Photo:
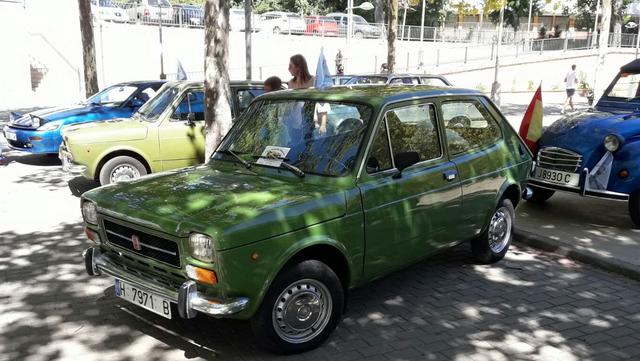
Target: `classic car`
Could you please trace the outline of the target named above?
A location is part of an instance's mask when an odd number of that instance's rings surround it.
[[[258,21],[258,28],[262,31],[272,32],[274,34],[290,34],[301,35],[305,33],[307,27],[303,18],[298,14],[290,12],[276,11],[271,11],[260,14]]]
[[[37,154],[57,154],[62,141],[61,128],[68,125],[125,117],[129,117],[149,99],[153,96],[165,81],[137,81],[117,84],[109,87],[92,96],[82,103],[70,106],[45,109],[24,114],[12,113],[9,123],[4,128],[4,134],[11,149]]]
[[[129,118],[119,118],[108,121],[68,127],[63,130],[64,142],[60,145],[59,156],[65,170],[74,174],[82,174],[85,178],[98,181],[103,185],[118,181],[131,179],[148,174],[201,163],[204,161],[204,97],[203,82],[177,81],[165,84],[152,99]],[[253,98],[263,93],[261,82],[238,81],[231,84],[233,94],[232,107],[232,116],[236,116],[247,107]]]
[[[306,24],[306,30],[305,35],[332,36],[339,36],[339,31],[338,26],[335,20],[325,16],[314,15],[305,17]]]
[[[353,75],[344,83],[345,85],[376,84],[417,84],[441,86],[450,86],[452,85],[445,77],[440,75],[418,74],[391,74],[384,73],[380,74],[375,74]]]
[[[640,163],[637,159],[640,155],[640,60],[635,60],[622,67],[597,103],[594,109],[575,113],[561,118],[545,129],[538,144],[535,172],[530,182],[533,193],[529,201],[538,203],[546,201],[557,191],[576,193],[584,196],[595,197],[628,202],[629,214],[634,225],[640,228]]]
[[[457,244],[468,241],[479,262],[490,263],[503,259],[513,238],[514,214],[532,167],[531,155],[522,141],[491,101],[478,91],[430,86],[375,86],[352,88],[313,89],[267,93],[254,100],[237,121],[206,164],[157,174],[92,190],[82,195],[81,206],[88,238],[95,243],[83,253],[87,274],[115,277],[115,295],[166,318],[193,318],[199,313],[209,316],[249,320],[258,344],[278,353],[299,353],[321,345],[340,321],[349,290]]]

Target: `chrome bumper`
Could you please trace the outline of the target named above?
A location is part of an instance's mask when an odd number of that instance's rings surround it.
[[[100,253],[99,249],[94,246],[85,250],[83,254],[86,270],[89,275],[96,276],[105,274],[136,285],[140,288],[168,299],[177,304],[178,312],[181,318],[194,318],[198,312],[213,316],[223,316],[237,313],[245,309],[248,305],[249,299],[245,297],[235,298],[222,300],[207,298],[197,291],[196,282],[191,280],[184,282],[178,290],[173,289],[160,285],[152,283],[133,274],[128,272],[110,261],[109,257]]]
[[[87,166],[77,164],[73,162],[73,158],[70,152],[64,150],[62,146],[59,149],[58,157],[61,161],[62,165],[62,169],[66,172],[76,175],[81,174],[86,170]]]
[[[530,185],[551,190],[569,192],[579,194],[588,197],[603,198],[612,200],[625,201],[629,200],[629,194],[615,192],[604,190],[600,190],[590,189],[586,187],[589,175],[589,170],[585,168],[582,173],[579,187],[574,187],[564,186],[546,182],[533,178],[529,178],[528,183]]]

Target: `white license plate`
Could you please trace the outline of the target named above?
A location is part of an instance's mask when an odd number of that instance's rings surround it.
[[[5,138],[8,140],[17,141],[17,135],[14,133],[9,132],[5,132]]]
[[[577,173],[572,173],[538,167],[537,166],[534,177],[539,180],[555,184],[563,185],[567,186],[576,187],[579,185],[580,175]]]
[[[171,302],[167,299],[157,295],[148,292],[141,289],[137,286],[115,278],[115,290],[116,296],[162,316],[171,320],[171,308],[170,306]]]

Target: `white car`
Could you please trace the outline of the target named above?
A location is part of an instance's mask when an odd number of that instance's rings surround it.
[[[151,21],[156,22],[160,21],[167,22],[173,21],[173,9],[168,0],[134,0],[124,5],[131,20],[139,20],[145,22]]]
[[[91,0],[91,10],[94,18],[96,19],[117,22],[129,22],[129,17],[125,10],[110,0]]]
[[[270,12],[266,12],[260,15],[259,22],[259,26],[262,31],[269,31],[275,34],[285,33],[292,34],[297,34],[301,35],[305,33],[306,29],[306,22],[300,15],[290,12],[272,11]]]

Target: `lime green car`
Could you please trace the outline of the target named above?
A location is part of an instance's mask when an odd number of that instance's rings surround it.
[[[66,127],[62,129],[63,142],[60,147],[59,156],[65,170],[71,173],[80,173],[86,178],[99,181],[102,186],[117,181],[129,180],[148,174],[198,164],[204,162],[204,97],[203,82],[179,81],[165,84],[154,97],[150,100],[131,117]],[[231,83],[232,97],[231,104],[232,114],[234,118],[248,106],[252,99],[263,93],[261,82],[236,81]]]

